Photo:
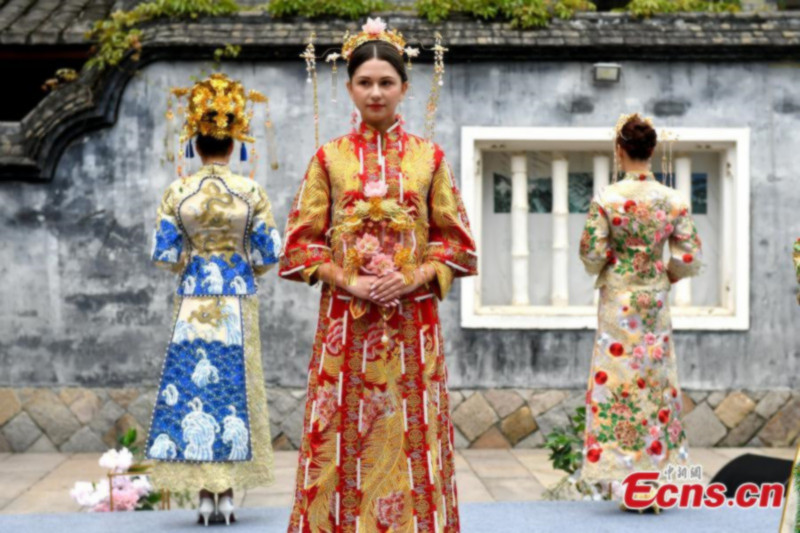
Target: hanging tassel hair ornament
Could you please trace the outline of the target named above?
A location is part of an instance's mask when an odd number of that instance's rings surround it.
[[[166,123],[164,143],[166,161],[175,162],[175,119],[173,109],[173,99],[171,95],[167,101],[167,110],[165,114]]]
[[[316,59],[314,42],[316,35],[313,31],[309,37],[305,51],[299,56],[305,60],[306,64],[307,77],[306,82],[312,85],[313,100],[314,118],[315,144],[315,149],[319,147],[319,108],[316,63]]]
[[[187,141],[186,148],[186,158],[189,159],[193,159],[195,156],[192,139],[191,141],[191,139]]]
[[[341,54],[337,52],[331,52],[326,58],[326,62],[332,63],[331,70],[331,102],[337,102],[338,90],[338,69],[337,60],[341,58]]]
[[[181,149],[181,143],[177,142],[174,148],[176,155],[177,153],[176,162],[176,170],[177,174],[180,179],[184,179],[185,175],[184,171],[186,162],[185,161],[185,155],[184,150]],[[183,105],[178,105],[177,114],[182,122],[184,115],[184,109]]]
[[[444,55],[447,50],[442,44],[442,36],[438,31],[435,35],[435,43],[433,48],[434,54],[434,70],[432,86],[427,105],[425,127],[426,139],[432,140],[434,136],[436,112],[438,107],[438,102],[441,88],[444,84],[443,77],[445,71],[444,62]]]
[[[673,154],[674,143],[678,140],[676,135],[669,130],[663,129],[659,135],[659,143],[661,147],[662,156],[661,161],[661,170],[663,178],[663,184],[675,188],[676,186],[676,177],[674,173],[673,162],[674,161]]]
[[[406,69],[408,85],[407,97],[410,99],[414,99],[413,91],[412,76],[412,68],[413,70],[412,58],[418,57],[420,52],[419,48],[411,47],[409,46],[404,49],[407,57]]]

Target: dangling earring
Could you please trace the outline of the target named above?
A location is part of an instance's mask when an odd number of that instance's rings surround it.
[[[351,124],[354,130],[358,130],[358,126],[361,121],[361,117],[359,112],[357,108],[354,103],[354,105],[353,110],[351,114]]]

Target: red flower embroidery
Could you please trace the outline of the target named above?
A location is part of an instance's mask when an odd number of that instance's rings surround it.
[[[609,350],[611,354],[612,355],[616,357],[622,356],[624,352],[624,348],[622,344],[617,342],[616,342],[612,344],[611,345],[609,349]]]
[[[626,390],[621,393],[621,396],[624,398],[628,398],[629,396],[629,392]]]
[[[317,413],[320,431],[326,427],[331,423],[338,406],[338,395],[333,386],[325,386],[318,389],[316,398],[317,402]]]
[[[655,456],[661,455],[661,454],[663,450],[663,446],[660,441],[656,440],[651,445],[648,450],[652,455],[657,455]]]
[[[688,253],[686,254],[684,254],[682,258],[684,263],[685,263],[689,264],[693,262],[693,255]]]
[[[615,226],[617,226],[621,225],[621,218],[617,216],[615,216],[612,220],[612,224]]]
[[[343,325],[342,319],[332,320],[329,326],[326,338],[326,353],[333,355],[337,355],[340,353],[342,345]]]
[[[608,377],[607,373],[603,371],[598,371],[595,375],[595,382],[600,385],[604,385],[607,381]]]
[[[644,389],[646,384],[645,380],[642,378],[638,378],[637,383],[637,384],[640,389]]]
[[[642,422],[641,422],[643,426],[647,426],[648,425],[648,421],[645,419],[643,419]]]
[[[601,456],[602,450],[599,446],[588,450],[587,455],[587,460],[592,463],[595,463],[599,461]]]
[[[632,200],[629,200],[625,202],[624,207],[625,212],[630,212],[635,208],[636,204],[636,202]]]
[[[592,413],[596,414],[598,411],[599,410],[597,406],[592,406],[591,409]]]
[[[379,522],[388,528],[397,529],[401,527],[401,522],[404,506],[404,501],[402,492],[396,491],[383,498],[377,499],[377,517]]]
[[[639,175],[639,177],[640,181],[644,181],[646,178],[647,177],[646,174],[643,173]]]
[[[669,419],[670,414],[670,410],[665,408],[658,411],[658,418],[661,423],[667,423]]]
[[[673,387],[671,391],[672,397],[675,398],[677,397],[677,389]]]

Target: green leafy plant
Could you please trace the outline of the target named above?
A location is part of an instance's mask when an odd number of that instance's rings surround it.
[[[186,18],[194,19],[203,16],[222,16],[234,14],[239,11],[240,7],[235,0],[153,0],[138,5],[130,11],[115,11],[109,18],[97,21],[86,34],[86,38],[95,42],[92,55],[85,65],[86,69],[94,68],[99,70],[118,65],[129,52],[133,51],[132,59],[137,60],[141,50],[141,31],[139,27],[142,23],[161,18],[171,18],[175,19]]]
[[[596,11],[596,7],[593,2],[585,0],[560,0],[553,5],[553,12],[558,18],[565,19],[571,19],[577,11]]]
[[[584,438],[586,415],[586,409],[584,405],[576,409],[575,414],[569,417],[569,426],[561,428],[556,428],[546,436],[545,448],[550,450],[549,458],[555,469],[564,471],[569,474],[574,474],[580,467],[582,463],[582,451]]]
[[[301,16],[311,18],[329,16],[341,18],[354,19],[369,15],[373,12],[385,9],[388,4],[383,0],[272,0],[264,7],[272,16],[278,18],[290,16]]]
[[[719,1],[707,0],[632,0],[624,9],[635,16],[645,18],[660,14],[667,14],[679,12],[736,12],[741,10],[741,4],[740,0],[717,0]]]
[[[589,497],[595,497],[599,494],[605,499],[609,499],[610,495],[606,493],[600,493],[597,489],[586,482],[577,478],[576,474],[580,469],[583,463],[583,451],[586,419],[586,409],[584,405],[575,409],[574,414],[568,418],[569,426],[556,428],[546,436],[545,448],[551,451],[549,457],[554,469],[564,471],[567,475],[557,483],[545,491],[544,497],[551,500],[574,499]]]
[[[514,27],[525,29],[537,27],[546,27],[554,17],[566,19],[571,18],[578,11],[592,11],[597,10],[595,4],[588,0],[417,0],[415,6],[419,16],[431,22],[438,22],[445,19],[452,13],[462,13],[485,20],[496,19],[509,20]]]

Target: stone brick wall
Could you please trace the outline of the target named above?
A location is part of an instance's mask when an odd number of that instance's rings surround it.
[[[154,389],[118,388],[68,388],[0,388],[0,452],[100,452],[116,444],[118,435],[136,427],[141,440],[145,438],[155,395]],[[542,389],[496,389],[476,390],[451,390],[451,401],[457,448],[541,448],[549,431],[568,424],[568,417],[584,400],[584,390]],[[685,411],[683,419],[691,447],[729,447],[752,446],[783,447],[800,445],[800,392],[778,391],[711,391],[692,390],[684,392]],[[304,389],[268,388],[273,445],[280,450],[296,450],[300,443],[305,396]]]

